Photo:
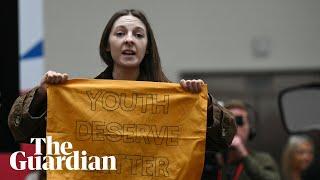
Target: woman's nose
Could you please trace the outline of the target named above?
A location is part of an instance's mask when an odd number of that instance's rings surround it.
[[[133,42],[133,37],[132,33],[128,33],[125,39],[125,43],[128,44],[132,44]]]

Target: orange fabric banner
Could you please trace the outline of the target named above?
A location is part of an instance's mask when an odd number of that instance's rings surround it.
[[[66,142],[72,142],[72,148],[69,147],[68,152],[79,150],[79,154],[71,153],[71,167],[76,170],[69,170],[64,167],[63,170],[47,170],[47,180],[72,179],[118,179],[135,179],[139,180],[150,179],[180,179],[197,180],[201,178],[204,160],[206,130],[207,88],[205,84],[201,93],[192,93],[184,91],[179,84],[173,83],[146,82],[140,81],[99,80],[75,79],[61,85],[48,85],[47,136],[52,136],[53,141],[61,143]],[[84,159],[90,156],[114,156],[116,160],[116,170],[83,170],[91,161],[91,167],[102,167],[101,162],[92,163],[95,158]],[[47,153],[49,148],[47,142]],[[82,151],[86,151],[85,156]],[[53,147],[50,151],[54,151]]]

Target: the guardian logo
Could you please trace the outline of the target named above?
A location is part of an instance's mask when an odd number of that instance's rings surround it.
[[[101,157],[95,156],[87,156],[87,151],[72,151],[73,147],[71,142],[66,142],[60,143],[56,141],[52,141],[52,137],[47,135],[47,138],[31,138],[31,143],[35,142],[35,152],[34,156],[30,156],[26,157],[25,152],[21,151],[14,152],[10,157],[10,164],[13,169],[18,170],[23,170],[27,169],[32,170],[85,170],[116,170],[116,160],[115,156],[105,156]],[[41,152],[41,145],[46,143],[47,147],[47,152],[45,156]],[[17,156],[23,157],[22,160],[17,161]]]

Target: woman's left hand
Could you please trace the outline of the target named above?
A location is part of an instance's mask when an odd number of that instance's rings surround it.
[[[202,85],[204,85],[204,81],[200,79],[196,80],[195,79],[191,80],[186,80],[182,79],[180,82],[181,87],[185,90],[193,93],[197,93],[201,92],[202,88]]]

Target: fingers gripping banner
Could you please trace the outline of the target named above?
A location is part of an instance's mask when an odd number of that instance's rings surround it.
[[[135,179],[139,180],[150,179],[200,179],[204,163],[205,140],[206,130],[207,88],[205,84],[201,93],[192,93],[184,91],[179,84],[171,83],[162,83],[135,81],[96,80],[74,79],[62,85],[50,85],[48,89],[47,136],[52,136],[53,141],[60,143],[69,142],[73,145],[68,147],[69,153],[66,161],[62,161],[63,166],[69,166],[60,170],[47,170],[47,176],[48,180],[69,179]],[[110,159],[108,159],[109,170],[101,170],[102,162],[98,157],[115,156],[115,168],[110,167]],[[58,150],[47,144],[47,153]]]

